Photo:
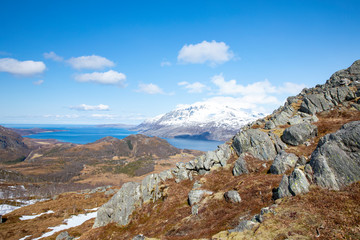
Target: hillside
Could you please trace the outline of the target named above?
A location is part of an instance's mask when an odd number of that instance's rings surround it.
[[[28,154],[29,154],[30,150],[28,147],[24,142],[22,137],[17,133],[7,128],[0,126],[0,163],[10,163],[19,162],[25,159]]]
[[[92,215],[80,225],[53,233],[44,239],[54,239],[61,232],[82,239],[175,239],[316,239],[359,239],[360,197],[360,59],[347,68],[334,73],[326,83],[303,91],[296,96],[288,98],[286,103],[270,115],[246,125],[230,140],[215,150],[177,164],[174,168],[150,174],[141,180],[124,183],[121,187],[111,198],[96,192],[108,189],[94,189],[92,194],[82,192],[63,194],[54,199],[16,210],[6,215],[7,222],[0,224],[0,231],[7,239],[36,238],[47,232],[72,215],[77,216],[86,212],[85,208],[96,208],[97,214]],[[83,146],[89,148],[107,149],[115,139],[107,138],[93,145]],[[23,221],[19,218],[31,214],[44,214],[39,218],[40,230],[33,227],[37,220]],[[64,148],[64,153],[76,152],[79,146]],[[133,156],[135,152],[129,150],[128,154]],[[134,150],[135,145],[130,138]],[[64,199],[69,199],[68,204]]]
[[[119,184],[125,181],[129,178],[141,176],[147,173],[173,166],[177,160],[189,158],[199,155],[202,152],[193,150],[181,150],[169,144],[166,140],[155,137],[149,137],[140,135],[131,135],[123,139],[119,139],[112,137],[106,137],[95,142],[83,145],[79,145],[70,143],[56,142],[29,139],[25,139],[33,149],[22,162],[15,164],[0,165],[0,167],[17,172],[25,176],[38,179],[38,181],[65,182],[73,181],[72,182],[100,184]],[[114,175],[124,174],[121,176],[111,177]]]
[[[133,129],[147,135],[171,138],[177,137],[201,139],[224,141],[226,141],[234,135],[242,126],[263,116],[261,113],[254,113],[248,112],[235,106],[225,105],[215,102],[201,102],[186,106],[182,106],[172,111],[145,121]]]

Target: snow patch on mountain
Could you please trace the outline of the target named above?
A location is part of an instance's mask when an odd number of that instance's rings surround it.
[[[199,102],[189,105],[183,105],[179,106],[174,110],[169,112],[144,121],[144,122],[135,128],[142,133],[161,137],[165,137],[192,136],[204,135],[208,140],[226,140],[236,133],[242,126],[259,118],[264,117],[264,113],[259,113],[240,108],[234,104],[229,104],[225,105],[221,102],[210,101],[212,102]]]

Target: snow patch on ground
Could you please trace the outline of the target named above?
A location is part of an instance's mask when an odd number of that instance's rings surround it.
[[[75,215],[68,219],[66,219],[64,220],[64,224],[59,225],[55,227],[50,227],[48,228],[53,230],[52,231],[44,233],[43,235],[37,238],[36,238],[32,240],[37,240],[43,238],[51,236],[55,233],[58,232],[74,227],[82,225],[85,221],[89,220],[96,217],[97,216],[97,212],[90,212],[90,213]]]
[[[20,220],[28,220],[36,218],[45,214],[50,214],[55,212],[51,210],[48,211],[40,214],[34,215],[25,215],[21,217],[20,216]]]
[[[18,240],[23,240],[27,239],[27,238],[32,236],[33,235],[28,235]]]
[[[0,215],[5,215],[19,208],[30,205],[35,204],[37,202],[42,202],[47,200],[49,199],[34,199],[30,200],[25,200],[27,201],[21,200],[17,200],[15,201],[20,203],[19,206],[15,206],[6,204],[0,204]]]

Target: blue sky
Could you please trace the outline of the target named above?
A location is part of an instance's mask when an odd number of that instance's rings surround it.
[[[204,101],[217,101],[234,104],[245,110],[270,112],[283,103],[287,96],[296,95],[304,86],[311,87],[326,81],[333,72],[347,67],[360,57],[360,1],[308,1],[304,0],[292,1],[89,1],[33,1],[1,0],[0,5],[0,82],[1,86],[0,123],[72,123],[76,124],[127,123],[137,124],[147,118],[170,111],[180,105]]]

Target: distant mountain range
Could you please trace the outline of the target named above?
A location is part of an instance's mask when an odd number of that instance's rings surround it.
[[[215,102],[199,102],[191,105],[183,106],[179,107],[174,110],[147,120],[136,127],[131,129],[144,134],[153,136],[175,138],[188,138],[214,140],[225,141],[234,135],[244,125],[257,119],[266,116],[262,113],[256,113],[240,109],[232,105],[226,105]]]

